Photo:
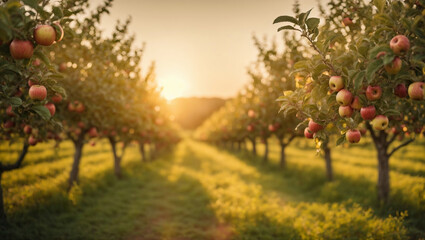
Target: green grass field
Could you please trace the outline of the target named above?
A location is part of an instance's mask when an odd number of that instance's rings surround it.
[[[72,159],[73,149],[71,143],[62,143],[60,149],[54,149],[52,144],[43,144],[31,149],[22,169],[4,174],[2,182],[10,225],[0,227],[0,239],[123,239],[138,240],[168,239],[172,240],[195,239],[407,239],[425,239],[425,146],[423,139],[396,153],[391,160],[391,203],[383,208],[376,203],[375,183],[377,179],[375,153],[371,145],[361,145],[333,150],[335,181],[327,183],[324,171],[324,162],[305,140],[296,140],[288,150],[288,167],[284,171],[278,168],[279,147],[272,143],[270,164],[263,164],[260,156],[253,158],[249,152],[238,152],[222,149],[186,138],[171,152],[163,154],[155,161],[142,163],[136,146],[130,147],[124,159],[124,179],[118,180],[114,177],[112,169],[112,154],[107,143],[103,142],[94,147],[85,146],[81,169],[80,184],[69,195],[64,191]],[[0,155],[6,161],[12,161],[16,155],[16,146],[2,146]]]

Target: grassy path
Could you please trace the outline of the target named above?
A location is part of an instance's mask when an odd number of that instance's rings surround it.
[[[88,177],[90,171],[83,172],[82,184],[69,197],[55,188],[55,194],[42,198],[50,200],[38,202],[24,211],[19,211],[11,216],[11,225],[6,229],[0,228],[0,239],[124,239],[128,240],[243,239],[346,239],[403,239],[406,231],[400,219],[392,217],[386,218],[377,217],[372,211],[348,201],[341,203],[329,203],[315,199],[314,194],[307,194],[297,178],[287,172],[283,173],[274,166],[261,166],[252,159],[243,154],[236,155],[209,145],[185,139],[174,151],[152,163],[141,163],[135,147],[130,150],[124,162],[125,176],[123,180],[115,180],[111,169],[112,161],[109,154],[101,154],[104,160],[82,160],[96,169],[97,164],[103,172]],[[62,186],[60,180],[56,186]]]

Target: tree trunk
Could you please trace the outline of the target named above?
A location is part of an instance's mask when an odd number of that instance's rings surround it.
[[[114,172],[117,178],[122,178],[122,174],[121,161],[124,155],[127,143],[123,143],[123,146],[122,151],[120,156],[118,153],[116,147],[116,141],[114,138],[110,137],[109,138],[109,139],[111,146],[114,159]]]
[[[145,146],[143,143],[141,143],[139,144],[139,148],[142,158],[142,162],[146,162]]]
[[[381,146],[377,148],[378,166],[378,181],[377,186],[378,196],[378,200],[382,201],[385,203],[388,201],[390,189],[390,185],[389,166],[389,157],[387,153],[387,149]]]
[[[268,161],[269,149],[268,139],[266,137],[264,140],[265,148],[264,156],[263,161],[265,163],[269,162]]]
[[[332,181],[333,179],[333,172],[331,158],[331,149],[326,145],[324,149],[324,156],[326,164],[326,174],[328,181]]]
[[[286,146],[281,139],[280,142],[281,151],[280,158],[280,166],[283,170],[286,166],[286,159],[285,150]]]
[[[74,183],[78,183],[79,165],[81,160],[84,143],[84,139],[80,137],[79,138],[78,140],[74,142],[75,151],[74,155],[74,159],[71,170],[70,175],[68,182],[68,186],[67,191],[69,192],[74,184]],[[79,134],[82,135],[84,134]]]
[[[255,157],[257,155],[256,146],[256,142],[255,138],[251,138],[253,139],[250,139],[252,143],[252,152]]]

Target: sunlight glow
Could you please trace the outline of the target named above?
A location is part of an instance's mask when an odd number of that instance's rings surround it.
[[[184,96],[187,92],[188,88],[188,84],[187,79],[186,81],[184,77],[177,75],[169,75],[162,77],[158,78],[158,84],[163,88],[161,94],[164,98],[170,101],[176,98]]]

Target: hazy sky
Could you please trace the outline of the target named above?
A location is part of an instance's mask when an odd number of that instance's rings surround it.
[[[235,95],[249,79],[246,73],[247,66],[256,59],[256,51],[252,39],[253,34],[260,36],[277,37],[276,26],[271,25],[274,18],[283,14],[292,14],[292,7],[293,1],[276,0],[136,0],[115,0],[110,15],[103,18],[101,24],[106,33],[110,32],[118,19],[124,20],[127,16],[131,15],[133,20],[130,27],[131,32],[135,34],[138,42],[146,42],[146,49],[142,66],[145,68],[152,61],[156,62],[157,80],[160,86],[164,87],[163,94],[168,100],[176,97],[207,96],[230,97]],[[302,11],[315,7],[311,15],[317,15],[317,0],[300,0]],[[102,0],[90,0],[93,6],[98,5]]]

